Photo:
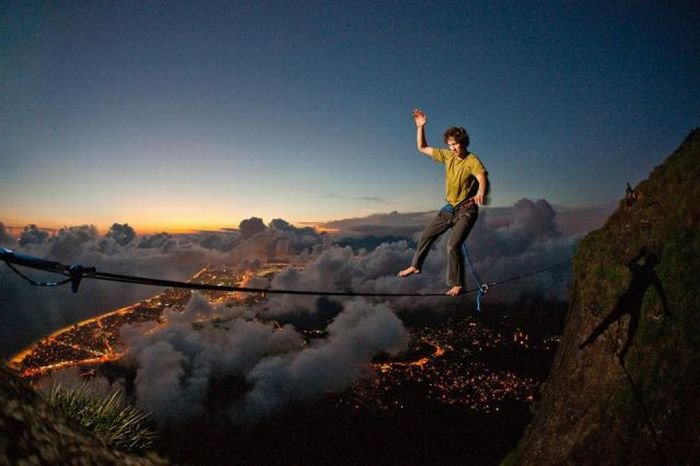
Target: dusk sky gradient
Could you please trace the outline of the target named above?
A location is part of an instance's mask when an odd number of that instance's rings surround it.
[[[692,128],[700,125],[700,9],[697,2],[253,2],[5,1],[0,7],[0,220],[11,227],[35,223],[42,227],[85,224],[106,228],[114,222],[128,223],[140,231],[233,227],[250,216],[299,222],[324,221],[389,211],[413,212],[437,209],[444,201],[443,167],[416,152],[412,108],[421,107],[428,115],[427,137],[430,145],[442,145],[442,132],[450,125],[466,126],[472,137],[471,149],[480,156],[490,173],[493,206],[507,206],[522,198],[544,198],[558,206],[592,206],[613,202],[623,195],[625,182],[637,183],[678,146]]]

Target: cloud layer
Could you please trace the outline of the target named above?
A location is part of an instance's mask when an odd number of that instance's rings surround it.
[[[330,390],[342,389],[367,370],[372,359],[379,352],[396,353],[405,348],[407,337],[402,323],[387,306],[370,304],[362,300],[350,301],[327,328],[328,337],[308,343],[291,325],[282,326],[257,320],[248,308],[212,308],[200,295],[195,295],[183,312],[165,311],[162,325],[127,326],[121,332],[129,347],[128,360],[137,367],[135,387],[137,401],[143,407],[154,413],[159,422],[166,423],[204,414],[208,405],[217,401],[209,399],[212,384],[220,380],[228,381],[229,401],[224,407],[234,422],[252,420],[270,414],[290,401],[307,399]],[[225,323],[213,324],[212,318],[224,319]]]
[[[196,293],[182,312],[164,310],[162,323],[122,329],[128,348],[128,360],[136,370],[135,395],[140,405],[151,411],[164,423],[206,414],[216,404],[236,423],[271,414],[290,402],[307,399],[329,391],[341,390],[366,372],[373,357],[380,352],[395,353],[406,347],[407,334],[395,312],[448,312],[458,307],[473,307],[472,297],[449,298],[339,299],[314,296],[272,295],[256,306],[212,306]],[[434,213],[402,214],[394,213],[328,224],[359,237],[361,231],[407,233],[405,240],[393,240],[360,252],[338,245],[329,235],[319,234],[310,228],[298,228],[279,218],[266,225],[256,217],[243,221],[239,231],[178,236],[165,233],[140,237],[127,225],[116,224],[102,238],[92,226],[67,227],[50,237],[34,226],[27,226],[20,240],[22,250],[32,255],[95,266],[100,270],[183,280],[206,264],[252,270],[271,260],[285,260],[291,265],[269,280],[258,276],[245,285],[279,289],[396,293],[440,293],[446,290],[445,278],[447,233],[435,246],[419,275],[398,279],[396,272],[410,263],[414,250],[409,239],[415,239]],[[562,233],[557,212],[547,201],[523,199],[508,209],[483,209],[467,242],[475,268],[486,282],[502,280],[571,258],[582,231]],[[66,290],[36,290],[3,270],[1,288],[3,308],[8,304],[23,312],[3,312],[4,316],[15,316],[15,329],[36,338],[38,332],[122,305],[129,304],[158,291],[150,288],[86,282],[77,296]],[[566,299],[569,271],[564,267],[492,289],[485,301],[510,301],[535,294],[551,299]],[[323,338],[306,339],[301,332],[311,322],[311,327],[323,330]],[[7,324],[2,326],[2,341],[12,340]],[[476,285],[467,275],[467,289]]]
[[[18,252],[65,263],[96,267],[101,271],[174,280],[186,280],[202,267],[223,265],[245,269],[253,268],[272,258],[298,258],[303,261],[315,246],[324,240],[311,229],[298,229],[280,220],[273,223],[276,227],[264,226],[245,240],[238,231],[220,232],[205,232],[189,235],[171,235],[167,233],[139,236],[126,224],[115,223],[105,235],[101,236],[93,225],[85,225],[65,227],[52,235],[35,225],[25,226],[17,241],[1,226],[0,234],[5,239],[0,245],[13,248]],[[160,291],[154,287],[90,280],[83,280],[78,293],[74,295],[68,287],[52,288],[33,287],[0,263],[0,354],[5,357],[57,329],[77,321],[137,302]],[[40,281],[53,281],[62,277],[24,268],[23,272]]]

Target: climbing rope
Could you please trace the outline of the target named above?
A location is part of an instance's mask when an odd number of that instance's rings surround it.
[[[480,278],[472,264],[466,243],[466,242],[462,244],[462,248],[464,255],[465,261],[468,266],[477,285],[476,292],[476,308],[477,312],[481,311],[480,305],[482,296],[486,295],[489,289],[489,285],[483,282]]]
[[[48,287],[54,287],[58,286],[63,285],[70,282],[72,278],[68,278],[62,281],[58,282],[38,282],[25,275],[18,270],[8,261],[6,261],[6,265],[19,276],[27,281],[31,284],[35,286]]]
[[[261,288],[205,284],[166,280],[110,273],[97,271],[95,267],[85,267],[78,265],[69,266],[64,264],[18,253],[6,248],[0,248],[0,260],[4,261],[13,271],[33,285],[40,286],[56,286],[71,283],[72,292],[77,292],[80,282],[84,278],[125,283],[208,291],[240,292],[249,293],[336,296],[391,297],[446,297],[444,293],[398,293],[352,292],[312,290],[296,290]],[[64,281],[53,283],[43,283],[34,281],[17,271],[13,264],[68,276]],[[483,283],[477,278],[478,288],[466,290],[461,294],[468,294],[477,292],[482,296],[489,289],[511,281],[559,267],[571,261],[569,260],[540,269],[535,270],[497,282]]]

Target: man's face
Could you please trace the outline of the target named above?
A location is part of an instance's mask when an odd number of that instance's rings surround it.
[[[458,156],[462,154],[464,150],[461,143],[457,141],[453,138],[448,138],[447,143],[448,146],[452,153]]]

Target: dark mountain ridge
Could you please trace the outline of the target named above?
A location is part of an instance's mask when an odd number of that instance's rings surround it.
[[[700,464],[700,336],[700,294],[697,290],[700,279],[700,183],[700,129],[694,129],[677,150],[644,181],[627,194],[602,228],[587,235],[581,243],[575,256],[573,286],[567,319],[559,350],[537,406],[535,415],[517,449],[505,460],[503,464]]]

